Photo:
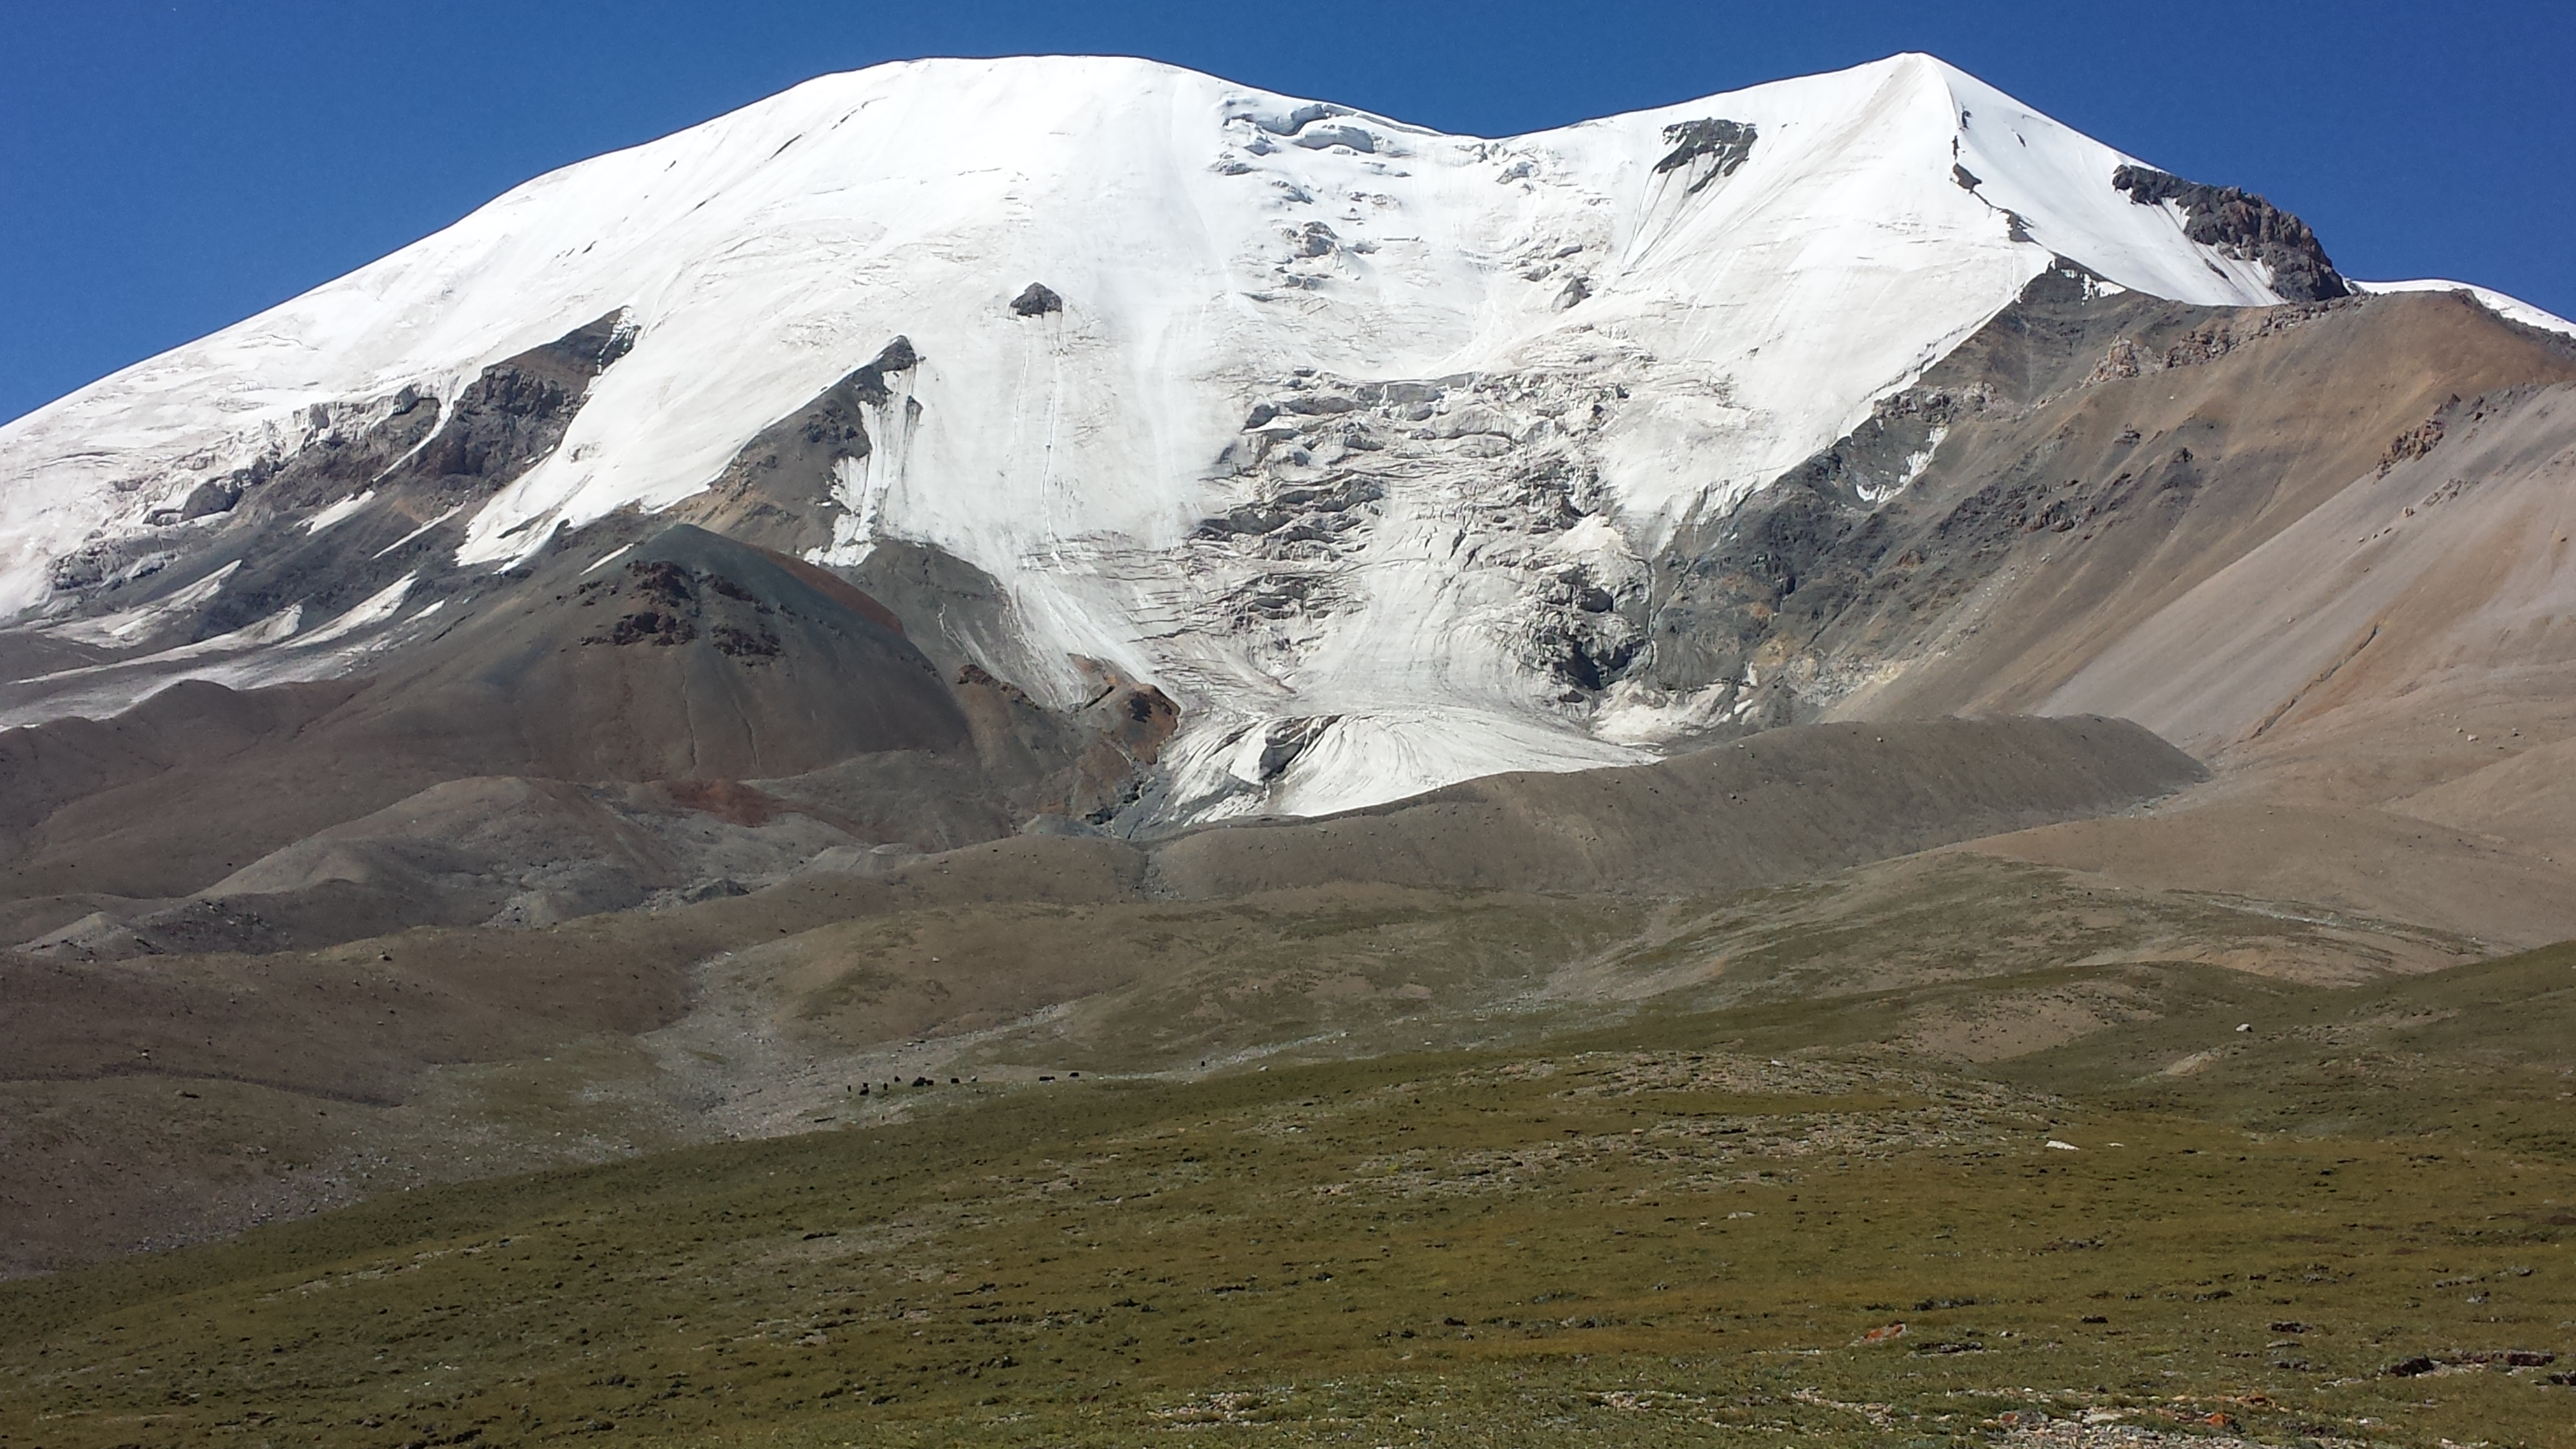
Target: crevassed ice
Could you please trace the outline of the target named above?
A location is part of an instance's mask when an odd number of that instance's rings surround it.
[[[1531,583],[1544,569],[1649,558],[1681,520],[1724,510],[1840,435],[1984,322],[2060,254],[2123,286],[2200,303],[2276,301],[2257,269],[2191,244],[2168,209],[2135,205],[2108,184],[2124,157],[1928,56],[1899,58],[1500,141],[1450,135],[1141,61],[1104,58],[915,61],[821,78],[696,128],[541,176],[424,241],[218,334],[126,370],[0,430],[0,614],[41,600],[51,560],[89,538],[140,525],[133,502],[240,465],[288,433],[297,409],[413,387],[450,398],[482,367],[624,307],[640,341],[597,382],[560,448],[475,514],[461,559],[499,565],[618,507],[663,508],[705,487],[748,440],[905,335],[922,358],[833,492],[843,511],[823,561],[854,563],[881,537],[934,543],[1000,579],[1041,655],[1084,656],[1161,684],[1185,706],[1174,758],[1216,809],[1342,809],[1499,768],[1571,768],[1625,758],[1695,707],[1572,704],[1523,658]],[[1385,498],[1321,572],[1332,604],[1244,629],[1220,606],[1242,572],[1190,533],[1245,498],[1257,477],[1229,465],[1250,407],[1312,380],[1486,379],[1507,428],[1397,439]],[[1478,502],[1519,463],[1539,456],[1583,473],[1588,517],[1552,542]],[[1215,785],[1222,740],[1245,722],[1326,718],[1292,762],[1249,795]],[[1694,190],[1689,168],[1661,172],[1669,126],[1710,117],[1753,128],[1742,165]],[[1024,320],[1006,303],[1033,279],[1062,296],[1063,312]],[[361,493],[309,521],[317,532],[365,504]],[[1549,413],[1578,383],[1606,402]],[[112,485],[142,474],[166,481],[141,495]]]

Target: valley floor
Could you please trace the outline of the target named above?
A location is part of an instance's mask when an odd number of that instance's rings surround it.
[[[1632,1017],[1610,1031],[1566,1018],[1513,1044],[1217,1072],[903,1086],[850,1103],[805,1135],[667,1151],[612,1165],[405,1193],[217,1244],[0,1287],[0,1444],[1101,1444],[2153,1444],[2167,1442],[2576,1445],[2576,948],[2352,984],[2305,984],[2200,966],[2110,966]],[[2157,1009],[1980,1067],[1890,1031],[1973,988],[1998,1012],[2117,979]]]

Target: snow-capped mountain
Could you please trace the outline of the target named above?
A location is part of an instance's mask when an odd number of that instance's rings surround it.
[[[1680,529],[1705,528],[1858,426],[2053,269],[2089,290],[2235,307],[2342,296],[2347,288],[2303,226],[2252,197],[2176,181],[1927,56],[1914,55],[1502,141],[1459,137],[1132,59],[917,61],[822,78],[688,131],[539,177],[419,244],[220,333],[124,371],[0,430],[0,609],[53,650],[13,677],[87,681],[20,695],[7,722],[113,710],[186,676],[255,684],[349,673],[478,608],[476,584],[639,511],[726,527],[728,498],[761,492],[767,543],[870,586],[898,547],[989,580],[995,613],[947,642],[1048,707],[1083,705],[1105,674],[1159,688],[1181,711],[1145,812],[1163,821],[1345,809],[1500,770],[1628,762],[1734,706],[1753,675],[1640,685],[1654,567]],[[476,466],[495,486],[408,499],[379,484],[433,445],[427,432],[318,495],[264,505],[308,540],[398,507],[409,571],[329,604],[275,583],[247,619],[214,611],[263,480],[430,405],[441,429],[479,405],[496,366],[587,335],[558,420]],[[820,471],[790,488],[751,456],[795,423]]]

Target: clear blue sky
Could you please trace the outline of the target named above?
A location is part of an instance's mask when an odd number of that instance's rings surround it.
[[[2566,316],[2576,311],[2576,3],[2509,0],[2484,5],[2163,0],[2146,3],[1618,3],[1614,0],[1177,4],[918,0],[917,4],[651,0],[0,0],[0,419],[11,418],[110,371],[253,313],[429,233],[532,174],[707,119],[816,74],[912,56],[1061,52],[1134,53],[1461,133],[1510,134],[1919,49],[1935,53],[2095,137],[2191,178],[2255,189],[2309,219],[2346,273],[2367,278],[2447,276],[2498,287]]]

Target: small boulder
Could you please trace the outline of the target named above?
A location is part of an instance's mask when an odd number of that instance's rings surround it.
[[[1010,303],[1010,309],[1015,315],[1025,318],[1063,312],[1063,303],[1059,294],[1039,282],[1032,282]]]

